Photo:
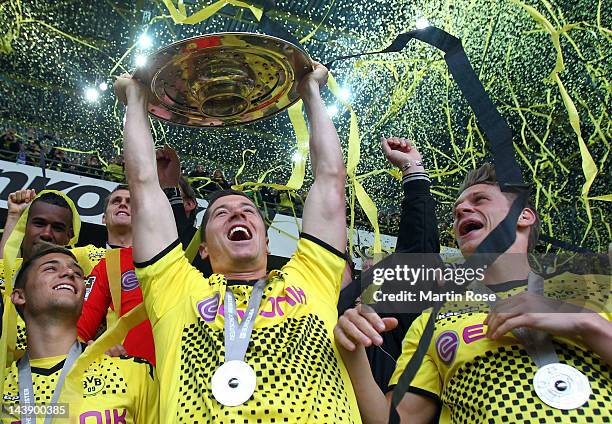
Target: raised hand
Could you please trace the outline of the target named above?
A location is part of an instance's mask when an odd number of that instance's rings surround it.
[[[419,171],[423,172],[424,168],[416,163],[422,161],[421,155],[417,148],[413,145],[411,141],[405,138],[391,137],[389,138],[381,137],[381,146],[384,154],[388,161],[402,170]],[[407,167],[408,163],[412,166]]]
[[[311,93],[312,91],[317,90],[317,91],[327,83],[328,77],[328,69],[324,66],[318,62],[314,62],[314,70],[303,77],[299,84],[298,90],[303,97]]]
[[[373,345],[382,346],[383,340],[380,333],[392,330],[399,324],[396,318],[381,318],[369,307],[362,305],[356,306],[358,307],[347,310],[339,319],[334,331],[335,339],[337,346],[341,347],[348,351],[353,351],[359,346],[367,347]]]
[[[117,77],[113,85],[115,93],[119,99],[124,105],[128,105],[128,97],[131,92],[146,96],[146,91],[143,86],[128,73],[125,73],[118,77]]]
[[[180,161],[176,152],[174,149],[167,145],[161,149],[157,149],[156,154],[157,172],[160,185],[162,188],[173,187],[179,187],[180,171]]]
[[[19,218],[23,212],[30,204],[36,196],[35,190],[31,189],[24,189],[9,194],[7,204],[8,214],[16,218]]]

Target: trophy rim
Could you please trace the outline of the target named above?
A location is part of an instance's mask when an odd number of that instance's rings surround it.
[[[233,31],[231,32],[222,32],[210,33],[199,35],[174,42],[163,47],[148,56],[148,64],[152,63],[157,65],[156,69],[152,69],[151,65],[136,69],[133,76],[145,85],[149,94],[149,101],[156,100],[154,106],[159,107],[169,112],[173,115],[183,116],[187,119],[192,120],[186,114],[178,112],[170,108],[162,102],[159,102],[153,86],[158,71],[157,67],[168,62],[164,57],[168,51],[175,50],[179,47],[199,40],[203,40],[208,38],[233,36],[240,37],[255,37],[277,43],[279,43],[294,50],[304,60],[305,70],[312,71],[314,68],[314,62],[308,53],[301,47],[291,42],[275,36],[254,32],[241,32]],[[174,121],[171,116],[167,118],[154,113],[150,110],[151,102],[147,108],[150,115],[162,121],[188,128],[217,129],[231,128],[246,125],[268,119],[284,111],[302,99],[298,94],[294,99],[272,113],[248,120],[243,122],[239,121],[229,122],[223,121],[223,125],[210,125],[195,123]],[[295,87],[299,84],[298,73],[298,68],[291,66],[295,75],[295,79],[291,88]],[[207,50],[205,48],[197,50]],[[226,47],[232,47],[230,44]]]
[[[232,31],[228,32],[223,32],[209,33],[196,36],[177,41],[167,45],[159,49],[155,52],[148,56],[150,57],[154,56],[163,52],[164,50],[176,47],[178,45],[184,44],[194,40],[212,37],[217,36],[227,35],[252,36],[258,36],[262,38],[272,39],[287,44],[291,46],[295,49],[300,51],[305,57],[309,59],[312,65],[312,60],[307,52],[301,47],[291,42],[275,36],[254,32],[249,32]]]

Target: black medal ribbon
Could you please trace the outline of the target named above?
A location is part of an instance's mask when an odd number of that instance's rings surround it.
[[[380,51],[353,54],[339,57],[327,63],[326,67],[331,68],[335,62],[360,56],[396,52],[400,52],[410,40],[417,39],[437,48],[445,53],[444,58],[451,73],[473,111],[479,124],[490,141],[498,179],[502,191],[528,188],[524,185],[520,169],[514,157],[512,138],[512,131],[489,97],[473,69],[459,39],[437,27],[429,26],[429,27],[399,34],[388,47]]]

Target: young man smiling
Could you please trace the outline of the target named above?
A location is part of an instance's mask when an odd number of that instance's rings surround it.
[[[7,219],[2,239],[0,243],[0,256],[4,256],[6,244],[10,237],[19,236],[13,231],[22,215],[26,214],[25,225],[23,229],[23,236],[18,254],[17,265],[23,260],[27,260],[40,243],[50,243],[60,246],[65,246],[77,243],[80,229],[80,218],[73,203],[68,201],[66,196],[56,190],[47,190],[37,195],[34,190],[25,189],[10,194],[7,201],[8,207]],[[89,273],[104,255],[104,249],[90,245],[73,249],[73,252],[84,270]],[[3,279],[3,267],[1,277]],[[0,266],[4,266],[1,261]]]
[[[535,246],[539,232],[539,220],[535,210],[529,202],[512,225],[516,235],[514,243],[492,264],[487,267],[483,283],[502,300],[486,313],[475,304],[442,311],[436,315],[432,341],[425,354],[422,364],[397,409],[403,422],[426,423],[433,421],[437,409],[441,408],[440,422],[582,422],[588,417],[594,422],[608,422],[612,417],[612,305],[609,299],[610,284],[597,285],[598,276],[579,276],[566,272],[547,280],[544,290],[546,296],[527,291],[538,278],[531,270],[527,253]],[[380,334],[397,326],[395,318],[381,318],[375,313],[360,307],[347,311],[339,320],[334,333],[356,390],[363,421],[369,423],[387,423],[389,419],[389,402],[392,392],[383,394],[374,382],[367,366],[364,346],[379,345],[382,341]],[[454,207],[454,231],[461,252],[466,257],[472,255],[480,244],[507,216],[517,194],[503,193],[497,183],[494,167],[488,164],[467,174]],[[402,352],[389,385],[391,390],[398,382],[408,363],[415,353],[430,314],[424,312],[411,326],[404,340]],[[527,352],[521,335],[514,332],[517,328],[541,331],[553,337],[551,343],[541,345],[537,358]],[[556,301],[569,291],[576,294],[577,300],[590,298],[600,313]],[[538,379],[535,373],[544,370],[545,365],[556,373],[553,380]],[[592,286],[601,288],[591,294],[587,285],[595,280]],[[572,397],[563,397],[563,390],[576,391]],[[569,402],[580,397],[585,401],[570,406]],[[564,398],[563,405],[554,405],[558,398]],[[546,391],[536,392],[536,387],[546,387]],[[546,351],[546,362],[539,355]]]
[[[157,423],[158,388],[151,365],[140,359],[128,357],[114,358],[101,354],[94,357],[83,370],[77,366],[74,372],[83,372],[77,379],[76,387],[67,387],[71,381],[69,372],[77,362],[85,347],[77,341],[77,329],[76,324],[81,312],[85,290],[83,271],[73,254],[68,249],[43,243],[23,264],[15,279],[15,288],[10,298],[26,324],[27,342],[28,348],[24,357],[10,366],[4,385],[3,412],[1,419],[2,423],[27,422],[36,422],[36,418],[27,414],[31,410],[42,419],[48,410],[51,415],[63,416],[73,422],[103,422],[126,423]],[[59,398],[63,387],[76,395],[71,398]],[[71,400],[68,404],[58,404],[58,399]]]
[[[214,274],[208,280],[187,262],[180,246],[170,207],[157,181],[153,142],[148,124],[146,90],[128,76],[120,77],[115,84],[117,95],[127,106],[124,134],[128,182],[131,187],[134,237],[134,257],[148,315],[153,326],[161,388],[162,422],[318,422],[323,423],[360,421],[350,381],[336,349],[332,331],[337,317],[336,307],[345,260],[346,224],[344,191],[345,173],[338,137],[319,93],[327,78],[327,69],[317,63],[314,70],[302,79],[299,89],[310,123],[310,149],[314,178],[304,210],[301,236],[295,254],[282,270],[267,272],[268,238],[262,216],[251,200],[239,191],[221,191],[211,198],[202,225],[201,256],[210,260]]]

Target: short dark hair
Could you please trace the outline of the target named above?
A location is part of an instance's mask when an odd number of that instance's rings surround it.
[[[72,213],[72,210],[69,204],[64,197],[56,193],[52,192],[46,192],[37,197],[36,197],[30,206],[30,208],[34,206],[37,202],[41,202],[61,207],[67,209]]]
[[[60,253],[69,256],[76,261],[78,261],[74,254],[68,249],[64,247],[45,242],[41,242],[40,244],[31,256],[23,262],[15,277],[14,288],[24,289],[26,283],[29,270],[37,259],[52,253]],[[17,311],[23,320],[24,319],[23,312],[19,306],[15,305]]]
[[[104,200],[104,203],[103,214],[105,214],[109,203],[111,198],[114,193],[120,190],[125,190],[129,191],[129,186],[126,184],[119,184],[108,194]]]
[[[182,193],[185,197],[193,200],[197,200],[197,196],[192,186],[191,185],[184,176],[180,176],[179,181],[179,185],[181,189]]]
[[[250,201],[254,204],[253,200],[244,193],[244,192],[232,189],[221,190],[212,192],[207,199],[208,203],[207,207],[202,219],[201,226],[201,241],[205,241],[205,231],[207,223],[210,217],[210,212],[211,212],[213,203],[220,199],[220,198],[232,195],[236,195],[244,197]],[[261,211],[256,206],[256,208],[267,229],[266,221]]]
[[[480,184],[498,185],[498,181],[496,177],[496,173],[495,166],[490,163],[485,163],[479,168],[469,171],[459,189],[457,197],[468,188],[475,185]],[[531,226],[528,241],[528,251],[532,251],[537,244],[541,229],[541,224],[539,215],[532,201],[528,197],[527,201],[526,208],[531,209],[535,216],[535,223]],[[509,193],[513,199],[516,197],[516,193]]]
[[[195,218],[197,211],[197,197],[195,192],[193,188],[184,176],[180,176],[179,180],[179,184],[183,197],[192,200],[196,203],[196,207],[191,211],[189,215],[189,219],[195,220]]]

